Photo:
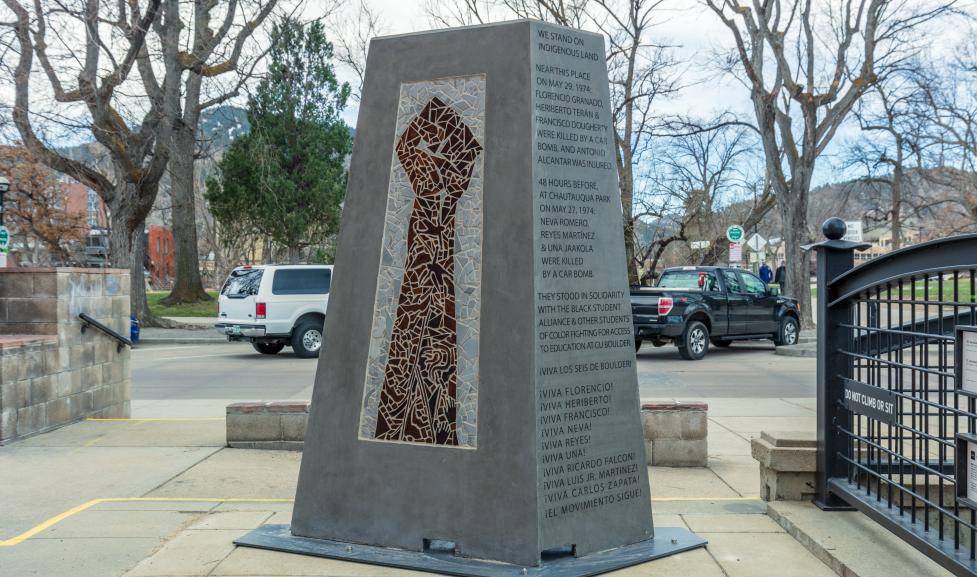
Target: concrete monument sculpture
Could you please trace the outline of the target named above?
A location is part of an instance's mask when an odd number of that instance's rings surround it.
[[[370,48],[336,264],[341,273],[333,285],[291,526],[265,526],[239,540],[238,544],[460,575],[592,575],[705,544],[686,530],[654,529],[639,412],[634,350],[603,39],[598,35],[533,21],[515,22],[374,39]]]

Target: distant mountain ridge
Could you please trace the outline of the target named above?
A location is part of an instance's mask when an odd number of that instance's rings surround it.
[[[201,114],[199,130],[199,138],[205,151],[211,154],[218,154],[226,148],[236,138],[251,131],[246,109],[237,106],[227,105],[203,110]],[[91,165],[97,165],[102,160],[100,146],[95,141],[58,149],[61,153],[72,159]]]

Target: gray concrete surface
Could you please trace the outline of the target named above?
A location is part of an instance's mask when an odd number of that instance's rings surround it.
[[[854,511],[842,511],[826,513],[809,502],[780,501],[769,503],[768,515],[813,554],[839,575],[902,577],[950,577],[950,573],[889,531],[862,514]],[[884,551],[886,554],[865,554],[869,551]]]
[[[185,344],[212,344],[216,345],[228,343],[227,337],[216,332],[212,327],[208,328],[201,326],[187,325],[181,328],[171,329],[149,327],[141,328],[139,341],[135,348],[142,348],[160,345]]]
[[[646,343],[637,354],[639,389],[642,398],[684,398],[688,397],[739,398],[813,397],[815,390],[815,359],[780,356],[774,354],[775,347],[771,341],[748,341],[734,344],[725,349],[711,347],[706,357],[699,361],[687,361],[680,358],[676,347],[669,345],[658,348]]]
[[[262,523],[290,523],[300,455],[293,452],[222,449],[223,419],[139,420],[124,421],[86,421],[0,449],[0,577],[233,576],[265,576],[382,577],[427,575],[349,563],[233,547],[232,540]],[[656,526],[685,526],[709,539],[708,548],[615,573],[624,577],[659,575],[666,577],[830,577],[834,574],[765,515],[766,505],[757,498],[757,468],[739,468],[737,459],[749,460],[749,443],[732,432],[740,418],[777,418],[785,413],[806,413],[805,401],[773,399],[730,399],[714,401],[716,417],[710,425],[711,468],[685,469],[649,467]]]
[[[245,343],[226,343],[212,346],[173,345],[138,348],[132,352],[133,415],[144,417],[210,416],[223,417],[227,403],[243,401],[310,400],[316,368],[316,360],[296,358],[288,349],[275,356],[260,355]],[[645,399],[740,398],[794,398],[813,397],[815,389],[815,359],[776,356],[772,343],[761,341],[754,343],[737,343],[726,349],[713,349],[705,359],[695,362],[682,360],[673,346],[654,348],[648,344],[637,355],[640,396]]]

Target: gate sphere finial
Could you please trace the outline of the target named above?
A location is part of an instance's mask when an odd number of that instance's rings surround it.
[[[825,221],[822,226],[822,231],[826,238],[830,240],[839,240],[843,238],[847,231],[847,225],[841,218],[833,217]]]

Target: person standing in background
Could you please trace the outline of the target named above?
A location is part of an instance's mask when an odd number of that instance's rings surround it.
[[[764,283],[768,284],[772,281],[773,277],[773,273],[769,265],[765,262],[759,267],[759,275],[761,279]]]
[[[786,265],[785,261],[781,261],[780,266],[777,267],[774,277],[774,282],[780,286],[781,293],[785,292],[786,284]]]

